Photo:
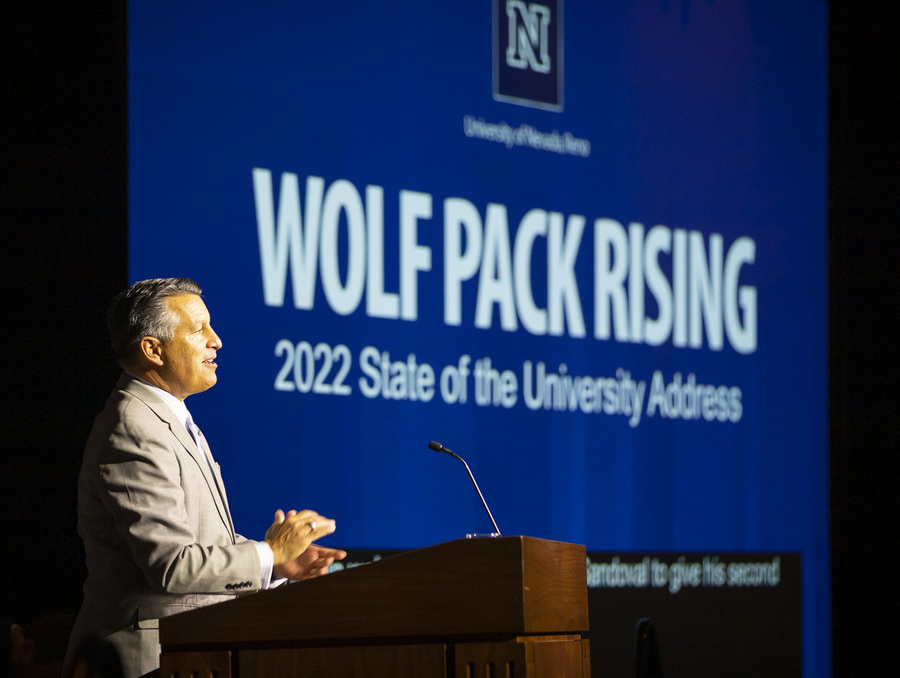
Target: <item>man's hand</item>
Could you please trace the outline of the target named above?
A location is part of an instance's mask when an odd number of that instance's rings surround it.
[[[335,531],[335,522],[309,510],[297,511],[293,510],[285,514],[281,509],[275,513],[275,520],[267,531],[265,538],[273,553],[274,573],[281,577],[279,567],[300,559],[299,564],[293,567],[302,567],[306,570],[321,570],[315,565],[320,559],[319,553],[322,549],[318,546],[308,557],[302,557],[314,541]],[[332,563],[335,556],[331,555],[332,560],[324,567],[327,568]]]
[[[308,579],[322,575],[327,574],[329,568],[335,560],[341,560],[347,556],[346,551],[328,548],[312,544],[308,549],[292,561],[273,567],[273,576],[281,578],[286,578],[293,581]]]

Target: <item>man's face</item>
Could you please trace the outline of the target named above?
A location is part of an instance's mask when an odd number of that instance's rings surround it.
[[[168,304],[178,319],[172,340],[162,345],[161,354],[163,364],[159,371],[159,375],[164,381],[167,390],[182,400],[190,395],[204,391],[213,386],[217,382],[215,361],[217,349],[222,348],[222,343],[210,325],[210,315],[203,301],[199,296],[191,294],[182,294],[168,299]]]

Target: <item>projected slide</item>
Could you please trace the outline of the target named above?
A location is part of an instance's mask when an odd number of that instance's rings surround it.
[[[590,552],[683,554],[759,552],[801,564],[803,671],[812,676],[828,672],[828,587],[826,264],[826,5],[818,0],[773,3],[475,0],[451,3],[142,3],[129,3],[130,277],[189,276],[203,285],[214,328],[223,339],[216,387],[187,401],[221,464],[238,530],[260,538],[275,509],[311,507],[338,521],[331,544],[358,549],[409,549],[492,530],[490,522],[459,462],[427,448],[434,439],[467,459],[502,532],[584,543]]]

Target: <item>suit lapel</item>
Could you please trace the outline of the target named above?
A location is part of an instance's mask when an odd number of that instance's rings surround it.
[[[205,437],[201,431],[200,436],[200,445],[206,456],[206,460],[203,460],[208,470],[211,470],[216,487],[218,496],[221,502],[224,513],[223,517],[229,529],[233,542],[235,539],[235,532],[231,516],[223,481],[221,476],[219,464],[214,460]],[[207,459],[209,463],[205,463]]]
[[[234,542],[236,538],[233,524],[218,466],[213,460],[205,439],[201,434],[203,452],[199,449],[192,437],[177,418],[173,411],[148,388],[128,375],[124,375],[119,384],[120,388],[143,401],[161,420],[167,424],[171,432],[198,467],[207,485],[221,519]],[[209,461],[204,457],[204,453],[209,455]]]

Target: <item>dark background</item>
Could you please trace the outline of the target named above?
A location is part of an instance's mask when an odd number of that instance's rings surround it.
[[[779,578],[777,586],[719,586],[705,582],[699,586],[685,586],[673,594],[666,584],[629,587],[598,586],[588,590],[590,625],[590,656],[593,677],[635,676],[635,639],[641,635],[636,630],[638,620],[648,619],[653,638],[644,644],[647,650],[655,648],[665,677],[716,678],[800,676],[802,663],[801,590],[801,554],[774,554],[754,553],[751,559],[744,554],[710,553],[685,555],[688,563],[700,563],[706,558],[719,564],[748,562],[771,563],[776,556],[779,560]],[[618,556],[623,563],[640,563],[644,557],[671,564],[686,554],[656,553],[621,554],[588,552],[592,567]],[[643,673],[641,678],[655,674]]]
[[[2,137],[2,334],[0,340],[3,397],[0,477],[3,571],[0,617],[28,621],[48,611],[77,611],[84,572],[82,547],[75,528],[76,477],[82,448],[94,415],[101,407],[118,373],[105,346],[104,315],[109,298],[127,284],[127,111],[125,2],[104,1],[86,4],[32,5],[2,9],[3,89],[0,98],[5,122]],[[895,4],[867,1],[830,2],[829,207],[830,380],[833,663],[835,676],[878,675],[894,667],[893,566],[888,556],[900,519],[894,486],[898,465],[893,423],[898,400],[891,321],[896,312],[897,253],[900,177],[895,128],[899,125],[897,83],[900,72],[900,11]]]

